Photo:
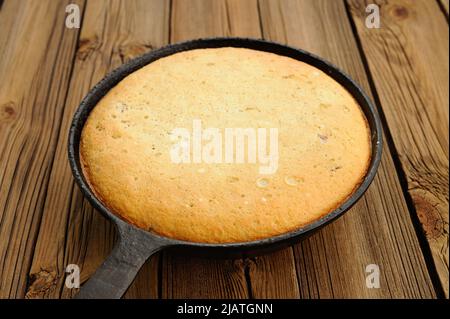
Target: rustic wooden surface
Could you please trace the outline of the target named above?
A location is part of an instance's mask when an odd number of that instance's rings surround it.
[[[381,105],[387,105],[383,108],[390,134],[391,146],[398,162],[397,169],[405,184],[406,196],[411,203],[410,208],[420,223],[425,234],[434,263],[439,279],[447,297],[449,284],[448,273],[449,250],[448,243],[449,203],[448,172],[449,86],[448,82],[449,72],[448,60],[449,44],[448,40],[449,34],[448,24],[444,15],[441,16],[438,2],[413,1],[407,4],[403,1],[391,1],[381,7],[384,27],[370,33],[364,25],[364,17],[361,13],[361,5],[356,1],[351,1],[350,6],[360,37],[364,53],[367,57],[368,65]]]
[[[392,0],[374,1],[352,0],[120,0],[0,0],[0,261],[0,298],[70,298],[76,291],[65,287],[65,266],[71,263],[81,266],[81,280],[86,281],[112,249],[116,235],[114,227],[91,207],[74,184],[67,161],[66,146],[68,128],[74,111],[83,97],[105,74],[131,58],[169,43],[201,37],[232,36],[263,38],[306,49],[331,61],[352,76],[366,91],[376,104],[384,123],[386,145],[378,175],[363,199],[343,217],[300,244],[269,255],[237,260],[202,259],[161,252],[147,261],[124,298],[425,298],[448,297],[448,130],[449,124],[448,83],[448,0]],[[65,28],[65,6],[70,3],[78,3],[82,16],[81,29]],[[368,289],[365,284],[365,266],[372,263],[380,265],[382,286],[378,289]],[[365,27],[366,5],[373,2],[380,6],[381,29],[369,29]]]

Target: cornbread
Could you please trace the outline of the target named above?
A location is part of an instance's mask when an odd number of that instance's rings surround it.
[[[83,128],[80,145],[80,156],[85,176],[93,192],[111,211],[132,224],[164,236],[193,242],[224,243],[251,241],[289,232],[314,221],[332,211],[345,201],[360,184],[367,171],[371,155],[370,133],[365,117],[356,101],[340,84],[320,70],[300,61],[270,53],[242,48],[223,47],[180,52],[158,60],[138,70],[125,78],[105,95],[91,112]],[[207,163],[203,162],[173,163],[170,152],[174,143],[171,134],[176,127],[192,130],[194,120],[201,120],[203,128],[278,128],[278,160],[276,172],[272,174],[260,174],[259,163]]]

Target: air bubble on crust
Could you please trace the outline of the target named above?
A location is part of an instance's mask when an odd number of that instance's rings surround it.
[[[290,186],[296,186],[300,184],[303,180],[302,178],[294,176],[286,176],[284,179],[285,183]]]
[[[256,182],[257,187],[262,188],[264,188],[268,186],[269,184],[269,180],[266,178],[258,178]]]

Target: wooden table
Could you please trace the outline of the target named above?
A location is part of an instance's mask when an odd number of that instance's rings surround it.
[[[65,269],[68,264],[80,265],[82,283],[90,276],[112,249],[116,235],[114,227],[91,207],[82,196],[72,178],[67,158],[67,134],[72,115],[84,95],[108,72],[137,55],[173,42],[202,37],[231,36],[263,38],[303,48],[333,62],[353,77],[373,99],[382,117],[386,142],[381,166],[374,182],[362,200],[343,217],[300,244],[267,256],[237,260],[218,260],[191,258],[163,252],[148,260],[125,297],[130,298],[423,298],[448,297],[448,246],[449,54],[448,0],[385,0],[381,1],[337,0],[242,0],[130,0],[114,1],[92,0],[3,0],[0,4],[0,298],[70,298],[77,290],[65,288]],[[379,5],[381,21],[380,29],[366,27],[366,5],[373,2]],[[65,27],[68,3],[78,4],[81,16],[81,28]],[[380,269],[380,288],[370,289],[366,287],[366,267],[376,263]]]

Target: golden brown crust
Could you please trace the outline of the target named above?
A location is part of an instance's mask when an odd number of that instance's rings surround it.
[[[238,48],[194,50],[178,53],[154,62],[125,78],[103,98],[93,110],[84,127],[80,144],[80,152],[84,174],[94,192],[107,207],[126,220],[140,227],[166,236],[189,241],[214,243],[239,242],[265,238],[291,231],[318,219],[336,208],[352,194],[365,176],[370,160],[370,135],[366,120],[357,103],[349,93],[329,76],[309,65],[289,58],[263,52]],[[212,127],[220,128],[277,127],[279,132],[279,163],[277,173],[267,176],[258,173],[259,164],[176,164],[171,162],[169,152],[173,143],[168,133],[174,128],[183,127],[192,130],[192,119],[201,119],[203,128]],[[261,178],[267,179],[268,185],[260,188],[257,181]]]

